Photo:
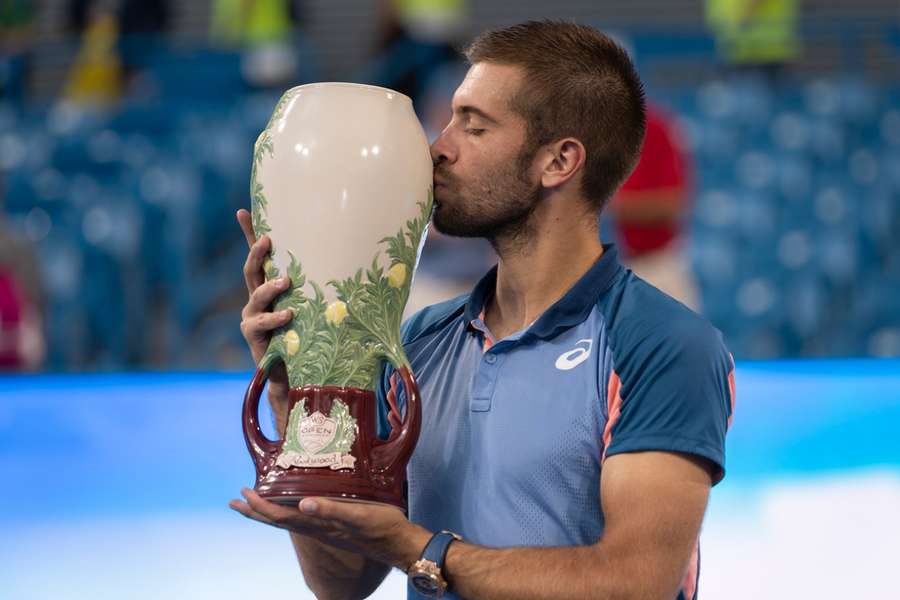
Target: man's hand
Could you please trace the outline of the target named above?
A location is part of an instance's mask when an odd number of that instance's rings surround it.
[[[241,491],[246,501],[234,500],[229,503],[230,507],[248,518],[301,535],[311,537],[337,548],[358,554],[387,565],[394,566],[406,571],[418,558],[431,536],[430,532],[409,522],[399,509],[388,505],[341,501],[324,498],[305,498],[296,506],[279,505],[265,500],[252,490],[246,489]]]
[[[271,336],[271,331],[288,323],[292,317],[292,311],[288,309],[274,313],[270,308],[275,299],[288,288],[290,281],[286,276],[266,282],[263,264],[271,248],[271,239],[266,235],[257,240],[252,227],[250,213],[242,208],[237,213],[237,219],[249,247],[249,253],[244,265],[243,272],[249,298],[241,313],[242,320],[240,325],[241,331],[250,349],[254,362],[258,365],[268,346]],[[269,399],[279,425],[286,423],[285,404],[287,400],[288,382],[286,370],[282,362],[271,368],[269,375]]]

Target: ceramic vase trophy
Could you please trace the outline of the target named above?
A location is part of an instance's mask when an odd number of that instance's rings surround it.
[[[404,489],[407,463],[418,438],[421,418],[418,389],[400,341],[400,323],[432,208],[432,166],[426,137],[406,96],[385,88],[345,83],[317,83],[294,88],[285,93],[255,145],[251,177],[252,217],[256,236],[270,235],[272,251],[265,265],[267,279],[288,275],[292,284],[275,302],[274,310],[293,309],[293,321],[275,332],[244,398],[243,433],[256,468],[256,491],[271,501],[294,504],[307,495],[387,503],[405,510]],[[259,401],[269,370],[280,361],[286,365],[290,386],[288,423],[282,440],[272,441],[261,432],[258,419]],[[402,380],[406,399],[405,411],[399,411],[392,393],[388,399],[392,429],[386,440],[378,439],[375,389],[383,361],[389,361]]]

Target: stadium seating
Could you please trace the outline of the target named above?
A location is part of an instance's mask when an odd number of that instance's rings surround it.
[[[233,220],[234,210],[246,205],[252,145],[277,100],[277,92],[253,90],[241,81],[237,56],[220,52],[200,51],[174,56],[161,51],[144,57],[146,69],[140,80],[141,93],[110,112],[90,112],[63,103],[37,110],[0,102],[0,167],[5,183],[5,209],[16,228],[37,243],[50,299],[47,327],[50,368],[163,366],[172,367],[212,367],[226,347],[241,348],[237,316],[218,313],[224,299],[241,288],[240,268],[246,248]],[[807,81],[785,81],[774,87],[751,77],[724,77],[698,85],[655,89],[656,100],[676,112],[698,170],[690,249],[703,294],[704,311],[724,333],[736,357],[757,357],[842,354],[865,355],[898,352],[900,282],[900,87],[870,83],[850,75]]]

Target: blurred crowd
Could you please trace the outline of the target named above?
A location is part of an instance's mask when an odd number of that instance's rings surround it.
[[[0,369],[245,368],[250,360],[237,328],[244,293],[239,269],[246,249],[232,215],[247,204],[251,147],[283,89],[306,82],[341,79],[390,87],[409,95],[431,140],[449,119],[450,96],[466,71],[455,49],[481,27],[472,17],[476,0],[380,0],[373,15],[368,56],[349,72],[333,72],[321,58],[338,40],[312,42],[309,4],[296,0],[213,0],[199,4],[161,0],[69,0],[53,19],[46,2],[0,0]],[[642,160],[601,218],[602,237],[617,242],[630,269],[716,323],[738,358],[900,354],[900,77],[874,77],[849,63],[822,72],[796,68],[810,42],[796,0],[706,0],[694,32],[679,24],[663,29],[622,28],[614,32],[635,57],[651,98]],[[429,235],[409,310],[467,291],[494,259],[488,243]],[[187,4],[203,15],[205,34],[187,36],[175,30]],[[874,34],[896,68],[900,51],[895,23]],[[46,60],[51,44],[57,60]]]

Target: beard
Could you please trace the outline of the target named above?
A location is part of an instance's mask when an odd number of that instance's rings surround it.
[[[433,217],[433,223],[436,230],[445,235],[468,238],[486,238],[497,248],[499,242],[525,241],[529,237],[531,217],[538,205],[541,197],[541,188],[539,183],[532,184],[528,179],[528,168],[536,152],[524,148],[515,161],[509,161],[503,169],[485,172],[479,177],[467,180],[465,184],[445,170],[439,162],[435,167],[435,173],[445,184],[435,195],[436,206]]]

